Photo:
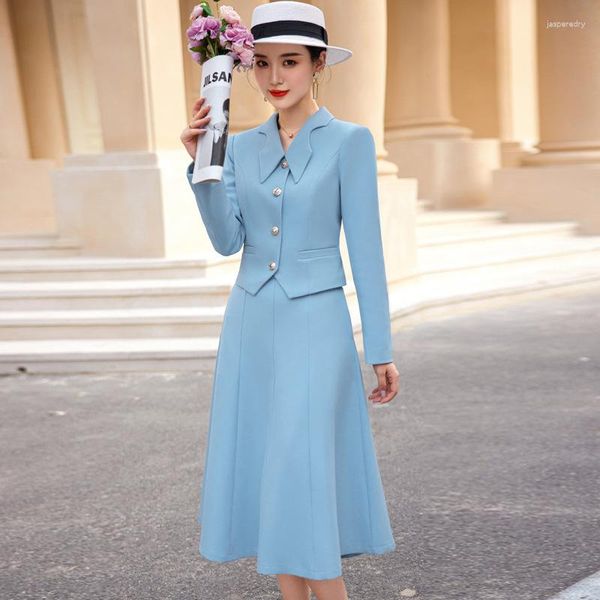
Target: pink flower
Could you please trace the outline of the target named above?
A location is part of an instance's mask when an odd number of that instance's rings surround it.
[[[232,25],[239,24],[241,21],[239,14],[234,10],[232,6],[227,5],[219,6],[219,13],[221,17],[228,23]]]
[[[206,18],[207,22],[206,27],[210,35],[211,39],[215,39],[219,36],[221,25],[220,19],[210,16]]]
[[[243,67],[250,67],[252,64],[254,56],[254,50],[250,48],[243,48],[238,54],[240,62]]]
[[[204,2],[195,6],[190,15],[191,23],[186,32],[188,40],[188,47],[192,60],[200,64],[208,58],[220,54],[230,55],[234,61],[234,66],[240,66],[246,68],[251,67],[254,54],[254,38],[249,29],[243,25],[239,15],[232,6],[226,5],[219,7],[219,18],[206,13],[208,12]]]
[[[220,21],[214,17],[209,16],[207,17],[199,17],[194,20],[191,25],[186,31],[189,41],[198,41],[203,39],[208,35],[211,39],[215,39],[218,36],[220,28]]]
[[[246,27],[239,25],[228,26],[221,34],[221,43],[227,47],[227,43],[240,45],[245,45],[253,42],[254,39],[250,31]]]
[[[203,10],[201,5],[195,5],[190,15],[189,19],[192,21],[203,14]]]

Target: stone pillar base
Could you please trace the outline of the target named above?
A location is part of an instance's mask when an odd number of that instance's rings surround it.
[[[64,168],[53,173],[53,182],[58,231],[61,236],[76,237],[81,241],[82,255],[96,256],[143,257],[178,257],[195,256],[212,248],[199,214],[193,194],[186,179],[185,171],[190,159],[182,150],[166,150],[158,152],[115,152],[99,154],[69,155],[64,158]]]
[[[398,177],[417,177],[419,186],[418,198],[432,201],[434,209],[475,207],[488,204],[491,182],[491,171],[499,167],[501,158],[500,145],[498,139],[436,139],[406,140],[395,138],[393,134],[385,140],[389,154],[387,158],[398,165]]]
[[[381,174],[378,179],[381,230],[385,259],[387,281],[393,283],[416,274],[418,265],[417,256],[416,224],[417,210],[417,180],[413,178],[399,178],[395,175],[386,176]]]
[[[55,161],[43,159],[32,160],[28,159],[1,159],[0,164],[0,180],[2,184],[2,190],[3,200],[0,204],[0,235],[21,235],[54,233],[56,229],[55,210],[51,185],[51,175],[55,167]]]
[[[505,211],[510,220],[521,221],[539,221],[570,220],[579,222],[581,227],[580,232],[586,234],[600,234],[600,165],[574,165],[570,166],[555,166],[511,168],[496,170],[493,174],[492,193],[490,207]]]

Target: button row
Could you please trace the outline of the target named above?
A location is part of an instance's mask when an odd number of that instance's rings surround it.
[[[283,190],[277,185],[272,191],[273,195],[277,197],[280,196]],[[276,261],[271,261],[267,267],[272,271],[276,269],[277,265]],[[271,230],[272,235],[277,236],[280,230],[278,226],[273,226]],[[281,168],[288,168],[288,162],[284,159],[281,163]]]

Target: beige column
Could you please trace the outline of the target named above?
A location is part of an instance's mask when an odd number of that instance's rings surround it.
[[[330,110],[342,118],[368,126],[375,138],[378,157],[385,158],[388,152],[384,147],[384,116],[385,104],[387,49],[386,33],[387,8],[385,0],[374,0],[366,4],[355,0],[340,4],[334,0],[326,0],[312,3],[325,11],[329,40],[332,44],[348,48],[353,51],[353,56],[342,63],[326,68],[324,81],[319,90],[322,100],[318,103],[329,105]],[[398,172],[394,164],[385,162],[380,166],[392,174]]]
[[[584,0],[577,2],[566,0],[538,0],[537,39],[538,39],[540,140],[537,147],[541,152],[525,159],[524,164],[536,165],[600,163],[600,6],[596,0]]]
[[[0,0],[0,158],[0,176],[3,192],[0,198],[0,234],[19,235],[45,233],[53,233],[56,226],[51,186],[51,173],[55,164],[53,160],[63,148],[61,109],[57,85],[55,63],[53,59],[50,19],[46,4]]]
[[[117,0],[85,0],[88,37],[92,55],[105,152],[137,150],[149,150],[178,147],[178,138],[172,134],[182,125],[182,111],[172,109],[179,104],[183,109],[183,95],[180,46],[179,9],[177,0],[146,1],[136,2]]]
[[[0,87],[3,91],[0,95],[0,129],[3,133],[0,137],[0,159],[15,158],[28,158],[30,154],[26,120],[24,108],[22,102],[22,91],[19,76],[19,72],[8,0],[0,0]]]
[[[388,3],[389,16],[388,27],[395,34],[389,38],[388,53],[394,58],[388,62],[388,84],[390,92],[386,106],[386,127],[395,129],[397,135],[407,139],[430,137],[436,138],[445,137],[455,138],[470,136],[470,130],[458,125],[457,119],[452,116],[450,102],[449,37],[448,5],[446,0],[393,0]]]
[[[600,39],[597,34],[600,27],[600,13],[597,2],[590,0],[575,2],[564,0],[537,0],[537,23],[539,78],[540,141],[537,145],[539,153],[523,158],[523,167],[499,170],[494,175],[493,206],[503,210],[514,220],[564,220],[579,221],[581,233],[600,233],[600,110]]]
[[[451,0],[449,4],[450,26],[450,80],[452,112],[462,123],[472,129],[474,138],[500,138],[502,153],[502,166],[514,166],[520,164],[521,156],[538,139],[537,120],[537,87],[535,19],[535,0],[496,0],[492,2],[474,2],[470,0]]]
[[[497,0],[495,6],[497,25],[496,32],[498,103],[498,132],[502,145],[502,166],[510,167],[520,165],[523,156],[537,140],[539,136],[536,34],[536,0]],[[480,110],[484,112],[486,108],[484,104]]]
[[[471,130],[460,125],[452,114],[450,96],[449,13],[447,0],[388,0],[388,38],[387,53],[394,58],[387,63],[386,140],[390,159],[397,164],[401,176],[418,178],[420,199],[427,200],[436,208],[475,206],[485,204],[491,182],[491,170],[499,165],[499,144],[497,139],[471,139]]]
[[[95,94],[95,109],[99,115],[100,147],[102,152],[70,154],[65,157],[63,169],[54,175],[54,186],[60,232],[67,237],[79,237],[84,255],[157,257],[168,256],[184,256],[207,248],[207,241],[198,236],[199,216],[185,179],[185,167],[189,158],[178,138],[188,119],[184,84],[183,61],[191,59],[186,54],[178,0],[102,1],[82,0],[85,17],[77,37],[89,47],[95,88],[86,91]],[[60,44],[63,54],[77,53],[77,44]],[[71,64],[74,57],[62,56],[62,64]]]
[[[416,272],[416,241],[415,237],[416,189],[416,180],[412,178],[398,179],[396,165],[387,159],[388,151],[384,144],[384,117],[386,86],[387,41],[386,36],[387,8],[385,0],[373,0],[367,3],[357,0],[351,0],[341,3],[334,0],[315,0],[311,3],[324,10],[330,44],[347,48],[353,51],[353,56],[341,63],[326,68],[319,92],[318,105],[327,107],[338,118],[368,126],[374,137],[378,161],[379,191],[381,222],[388,281],[398,281]],[[348,274],[350,270],[347,254],[343,251]]]

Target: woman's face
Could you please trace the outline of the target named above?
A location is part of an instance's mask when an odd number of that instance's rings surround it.
[[[310,54],[307,48],[299,44],[273,43],[264,43],[256,42],[254,49],[253,71],[260,90],[276,109],[283,109],[290,108],[303,99],[310,93],[313,74],[324,62],[324,55],[321,56],[322,61],[315,64],[311,62]],[[276,91],[287,92],[281,95],[274,95]]]

